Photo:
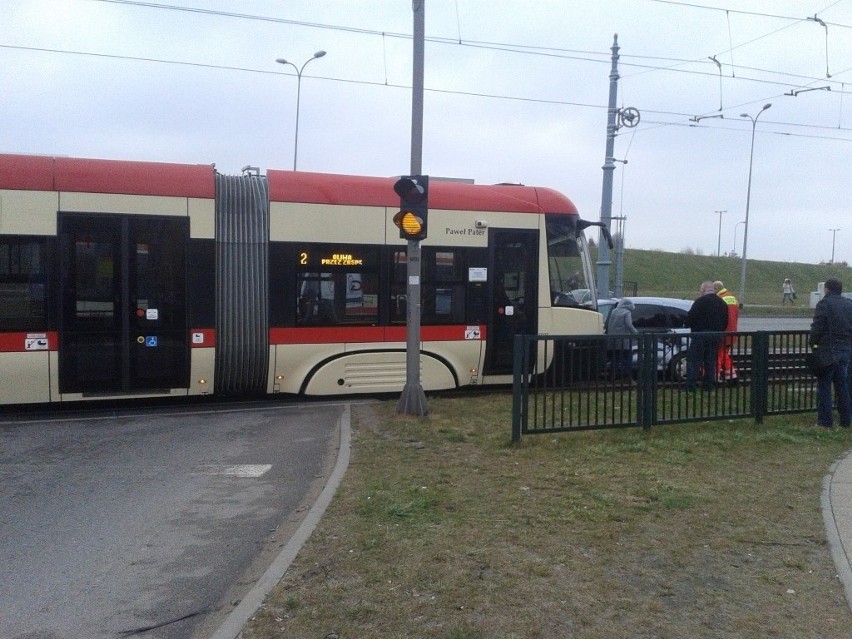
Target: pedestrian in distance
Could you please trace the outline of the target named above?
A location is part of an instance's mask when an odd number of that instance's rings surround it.
[[[717,352],[716,373],[716,380],[721,383],[736,384],[739,378],[731,356],[732,350],[737,338],[733,335],[726,335],[722,339]],[[724,330],[728,333],[733,333],[737,332],[739,311],[738,300],[725,287],[723,282],[716,280],[713,284],[714,292],[727,304],[728,318],[727,324]]]
[[[695,390],[700,375],[702,379],[702,386],[706,391],[715,388],[716,364],[719,346],[723,336],[721,335],[728,323],[728,305],[715,293],[712,281],[704,281],[699,288],[700,295],[693,303],[687,315],[687,325],[691,330],[690,343],[687,352],[687,373],[686,386],[687,390]]]
[[[782,304],[783,306],[788,300],[792,306],[795,304],[796,294],[790,279],[786,278],[782,284]]]
[[[831,354],[832,366],[817,375],[817,425],[828,428],[833,427],[832,402],[832,385],[836,395],[840,426],[848,429],[852,421],[852,412],[850,408],[849,368],[852,355],[852,300],[842,297],[842,284],[840,280],[832,277],[826,280],[824,287],[825,295],[816,305],[808,342],[812,349],[822,351],[827,348]]]
[[[632,371],[634,338],[628,336],[638,334],[632,320],[632,312],[635,307],[631,300],[624,298],[618,302],[617,306],[612,310],[608,319],[607,333],[615,338],[610,337],[611,369],[613,379],[624,378],[630,378]],[[622,335],[627,337],[617,337]]]

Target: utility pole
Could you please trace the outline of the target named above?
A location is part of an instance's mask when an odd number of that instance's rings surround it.
[[[597,269],[597,299],[611,297],[609,290],[609,268],[611,264],[608,240],[612,216],[613,172],[617,162],[627,165],[627,160],[615,160],[614,155],[614,142],[618,129],[622,126],[630,128],[637,126],[640,121],[640,112],[631,106],[620,110],[617,106],[618,69],[619,49],[616,33],[614,35],[612,50],[612,65],[610,75],[610,85],[605,163],[602,168],[604,172],[600,222],[607,232],[602,229],[599,235]],[[616,283],[617,289],[622,285],[619,278]],[[617,262],[617,270],[622,267]]]
[[[617,105],[618,71],[619,47],[617,41],[617,35],[615,33],[612,48],[612,63],[610,75],[610,82],[607,127],[607,135],[603,180],[600,222],[609,228],[611,223],[614,162],[614,143],[618,127],[617,122],[618,110]],[[602,231],[599,235],[597,266],[597,299],[609,298],[609,270],[611,263],[608,244]]]
[[[409,239],[407,246],[407,312],[406,353],[406,382],[397,405],[397,412],[417,416],[424,416],[428,414],[428,407],[420,376],[421,277],[421,252],[420,241]],[[413,20],[413,56],[411,152],[410,175],[420,175],[422,170],[423,105],[424,83],[425,11],[425,0],[412,0]]]
[[[832,233],[832,247],[830,264],[834,265],[835,255],[835,246],[836,232],[842,229],[838,228],[827,229]]]
[[[722,215],[728,211],[726,210],[718,210],[714,211],[719,215],[719,226],[717,248],[717,256],[721,256],[721,239],[722,219]]]

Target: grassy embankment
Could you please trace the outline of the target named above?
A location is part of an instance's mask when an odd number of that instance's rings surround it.
[[[739,292],[741,261],[737,258],[693,255],[633,249],[626,249],[624,256],[624,281],[638,283],[638,295],[653,295],[689,299],[696,298],[699,285],[704,280],[721,280],[736,296]],[[832,276],[839,277],[844,284],[844,290],[852,291],[852,268],[841,265],[825,265],[747,260],[745,311],[752,305],[771,306],[781,308],[781,286],[784,278],[790,278],[798,295],[796,310],[786,307],[785,312],[794,313],[811,312],[808,306],[810,291],[816,291],[817,284]],[[772,312],[772,309],[761,308],[760,313]]]

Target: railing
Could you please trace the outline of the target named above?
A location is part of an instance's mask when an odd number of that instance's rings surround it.
[[[708,334],[728,345],[731,367],[724,365],[721,377],[709,389],[698,383],[692,389],[687,383],[687,353],[696,336],[688,333],[642,334],[635,336],[515,336],[512,439],[517,442],[524,434],[546,433],[607,428],[640,427],[646,429],[658,424],[742,418],[754,418],[759,424],[765,415],[816,411],[816,379],[805,369],[808,331],[762,332]],[[626,375],[619,374],[615,362],[624,348],[630,351],[630,369]]]

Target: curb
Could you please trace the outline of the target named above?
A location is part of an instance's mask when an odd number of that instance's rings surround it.
[[[307,541],[329,505],[341,482],[349,463],[351,447],[351,421],[350,404],[345,404],[339,422],[339,444],[336,464],[327,482],[316,501],[292,537],[257,582],[209,639],[236,639],[245,625],[261,606],[269,592],[280,582],[303,545]]]
[[[841,464],[852,464],[852,451],[848,451],[844,456],[835,461],[830,467],[828,473],[823,479],[821,496],[820,500],[827,537],[832,557],[837,571],[837,575],[843,585],[848,605],[852,611],[852,567],[850,567],[850,557],[843,543],[832,503],[832,485],[837,471]]]

